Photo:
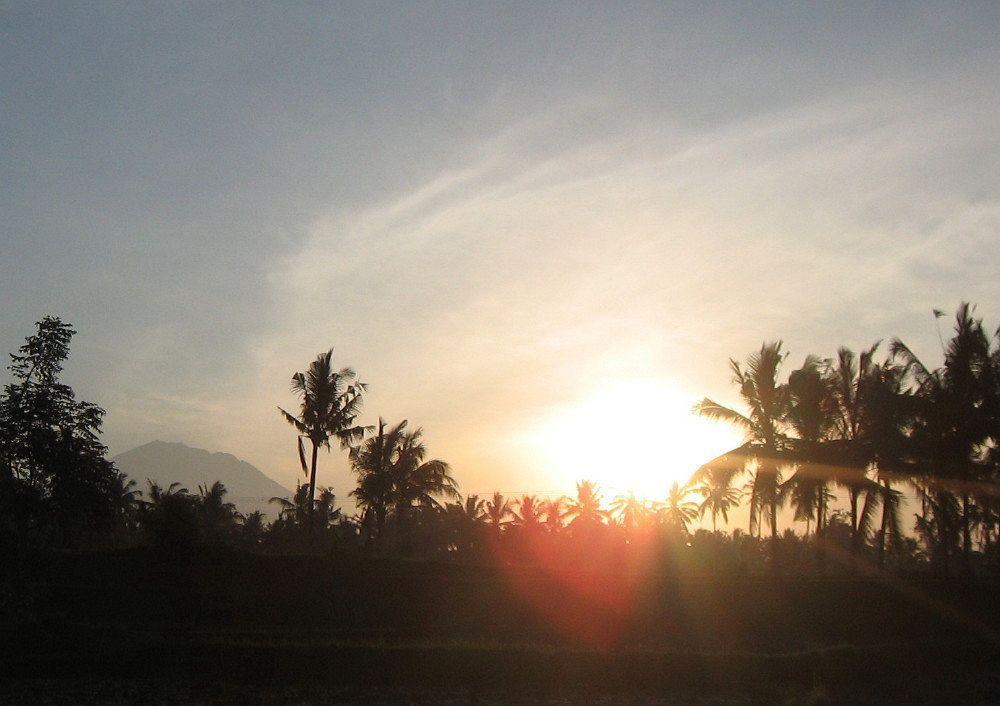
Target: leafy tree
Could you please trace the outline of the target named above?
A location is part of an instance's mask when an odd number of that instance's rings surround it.
[[[48,530],[64,540],[77,536],[79,532],[107,527],[120,516],[121,482],[113,466],[106,458],[106,449],[99,439],[105,411],[95,404],[76,400],[73,390],[59,380],[74,331],[70,325],[55,317],[46,317],[36,324],[36,331],[11,358],[12,382],[6,385],[0,399],[0,509],[17,518],[18,527]]]

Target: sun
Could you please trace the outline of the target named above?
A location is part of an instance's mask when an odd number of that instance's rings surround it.
[[[700,464],[740,443],[740,435],[733,428],[693,415],[691,409],[697,398],[683,394],[666,380],[653,378],[623,380],[602,387],[575,403],[554,409],[528,437],[527,441],[544,472],[561,486],[572,490],[577,480],[588,479],[599,484],[606,500],[616,495],[631,493],[650,499],[661,499],[674,481],[685,483]]]

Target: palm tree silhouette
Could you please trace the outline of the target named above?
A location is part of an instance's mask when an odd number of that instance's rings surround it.
[[[310,365],[305,373],[299,372],[292,375],[292,391],[301,397],[299,415],[294,415],[279,407],[281,415],[298,433],[297,443],[299,459],[303,473],[309,476],[308,506],[312,509],[316,491],[317,456],[320,448],[330,449],[331,438],[337,439],[342,449],[347,449],[361,440],[369,428],[354,424],[363,403],[363,394],[368,387],[357,380],[356,373],[348,366],[337,371],[332,366],[332,349],[319,355]],[[308,439],[311,445],[311,462],[307,466],[303,438]]]
[[[689,488],[674,481],[669,489],[666,501],[661,508],[660,512],[664,522],[681,530],[685,536],[690,534],[688,526],[698,515],[698,505],[687,499],[690,493]]]
[[[779,494],[780,476],[778,465],[778,451],[784,447],[786,437],[781,431],[787,415],[788,399],[787,387],[778,384],[778,371],[785,356],[779,342],[761,344],[761,349],[748,357],[745,368],[737,360],[730,359],[733,383],[739,387],[741,397],[749,412],[749,416],[706,398],[696,405],[693,411],[709,418],[728,422],[742,429],[749,445],[732,450],[731,454],[749,454],[758,461],[750,495],[750,535],[759,527],[761,514],[766,514],[770,522],[773,556],[777,558],[777,510],[781,499]]]
[[[393,511],[398,522],[405,525],[411,507],[440,507],[437,497],[458,498],[458,487],[447,463],[438,459],[426,460],[426,450],[420,429],[410,432],[406,432],[407,420],[388,428],[384,420],[380,418],[376,434],[350,452],[352,471],[358,476],[358,485],[352,493],[363,513],[363,523],[378,537],[384,532],[389,511]]]
[[[626,495],[621,495],[616,497],[610,506],[610,511],[627,534],[634,532],[644,525],[650,517],[652,511],[648,503],[636,497],[633,492]]]
[[[793,475],[782,486],[779,491],[793,502],[796,520],[804,520],[808,523],[815,517],[815,536],[821,563],[825,554],[822,541],[827,504],[833,496],[828,489],[828,475],[825,465],[819,463],[821,445],[835,427],[836,401],[833,390],[833,379],[826,373],[830,363],[809,355],[801,367],[790,374],[787,386],[788,394],[787,420],[798,436],[792,443],[798,458]]]
[[[732,485],[738,472],[734,468],[708,467],[694,477],[692,491],[702,497],[702,501],[698,507],[699,517],[703,517],[707,511],[711,515],[713,532],[717,531],[717,517],[721,515],[724,522],[728,523],[728,512],[738,506],[743,493]]]
[[[936,494],[956,490],[960,503],[961,550],[968,571],[972,552],[973,497],[971,488],[989,473],[988,459],[981,450],[1000,441],[1000,434],[997,430],[995,403],[990,390],[995,390],[994,365],[997,356],[980,320],[974,318],[974,307],[964,301],[956,312],[954,334],[946,346],[943,368],[929,370],[907,346],[895,338],[890,349],[915,381],[916,424],[911,437],[913,448],[924,477],[924,486]],[[945,508],[945,498],[934,499],[939,508]],[[948,517],[949,513],[939,509],[938,517]]]
[[[891,375],[891,371],[877,364],[874,358],[880,343],[876,343],[858,355],[846,347],[838,348],[837,363],[830,371],[833,397],[835,404],[834,421],[836,441],[832,444],[836,483],[847,489],[850,511],[851,555],[856,556],[871,530],[874,512],[880,502],[880,486],[868,476],[869,470],[884,453],[876,453],[877,449],[884,449],[891,437],[901,438],[900,426],[894,423],[898,406],[894,402],[899,390],[885,394],[885,382]],[[890,409],[883,409],[888,401]]]
[[[578,529],[592,527],[602,524],[609,516],[609,512],[601,507],[601,498],[598,486],[589,480],[583,480],[577,483],[577,489],[576,498],[569,501],[564,516],[570,518],[570,526]]]
[[[135,516],[140,504],[141,491],[137,487],[136,481],[120,471],[116,471],[113,476],[110,492],[114,512],[117,520],[121,526],[127,529],[134,529]]]
[[[221,481],[216,481],[210,486],[199,486],[198,508],[204,530],[217,534],[233,527],[236,523],[237,513],[235,505],[225,500],[227,490]]]
[[[547,531],[551,534],[555,534],[562,530],[563,526],[563,521],[566,515],[566,498],[560,497],[543,501],[540,508],[543,516],[543,523]]]
[[[507,499],[499,492],[494,492],[492,498],[485,503],[485,518],[488,524],[492,526],[494,534],[498,536],[503,528],[507,523],[507,518],[514,514],[511,501]]]
[[[533,495],[524,495],[517,503],[517,509],[512,513],[513,517],[512,524],[529,532],[538,530],[542,526],[543,520],[543,513],[542,506],[537,497]]]

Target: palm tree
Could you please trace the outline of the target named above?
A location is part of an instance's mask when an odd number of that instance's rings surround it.
[[[666,523],[679,529],[686,535],[690,535],[688,525],[698,516],[698,505],[687,499],[690,493],[689,487],[680,485],[676,480],[669,489],[666,501],[661,509],[662,518]]]
[[[569,501],[565,516],[572,518],[569,526],[577,528],[591,528],[603,523],[608,518],[609,513],[601,507],[601,497],[597,485],[588,480],[583,480],[577,483],[577,491],[576,498]]]
[[[542,502],[541,509],[544,519],[543,523],[547,531],[552,534],[556,534],[563,529],[563,521],[566,514],[565,506],[567,502],[563,496],[558,498],[550,499]]]
[[[765,513],[770,522],[773,554],[777,557],[777,510],[780,503],[778,453],[786,445],[782,428],[787,415],[788,399],[787,387],[778,383],[778,371],[785,356],[779,342],[761,344],[761,349],[748,357],[745,368],[736,360],[730,359],[733,383],[739,387],[741,397],[749,412],[748,416],[705,397],[693,410],[707,418],[729,422],[742,429],[748,443],[730,454],[743,454],[750,458],[756,458],[757,464],[750,497],[750,534],[759,529],[759,517]]]
[[[221,481],[216,481],[210,486],[199,486],[198,509],[204,530],[212,534],[225,531],[235,526],[237,515],[236,508],[233,503],[225,501],[227,490]]]
[[[426,460],[426,447],[422,440],[422,429],[406,432],[407,420],[387,429],[385,421],[380,418],[376,434],[350,452],[352,470],[358,477],[358,486],[352,493],[363,512],[363,520],[367,527],[377,535],[383,534],[388,514],[392,510],[400,523],[405,523],[410,509],[415,506],[426,507],[439,507],[437,497],[458,498],[458,487],[447,463],[438,459]]]
[[[537,497],[533,495],[525,495],[517,502],[517,508],[513,513],[513,525],[530,532],[536,531],[542,526],[543,516],[542,506]]]
[[[493,493],[492,498],[485,503],[485,518],[488,524],[492,526],[495,535],[499,535],[503,526],[507,523],[506,519],[514,514],[511,501],[505,498],[499,491]]]
[[[822,463],[821,446],[835,426],[836,401],[834,396],[832,379],[826,374],[827,363],[810,354],[801,367],[790,374],[788,384],[788,402],[787,419],[798,438],[791,442],[797,459],[794,473],[780,488],[781,493],[793,501],[796,520],[805,520],[808,524],[814,517],[816,524],[815,535],[821,562],[823,558],[822,539],[827,505],[832,496],[827,487],[828,479],[827,466]]]
[[[743,493],[732,485],[738,472],[731,468],[709,467],[696,475],[693,481],[692,491],[702,497],[702,501],[698,508],[699,517],[703,517],[706,512],[711,514],[713,532],[717,531],[717,517],[721,515],[724,522],[728,524],[728,514],[730,510],[738,506]]]
[[[911,437],[917,462],[931,481],[928,485],[937,493],[957,493],[960,500],[961,549],[968,569],[972,551],[973,497],[971,488],[990,471],[984,449],[1000,441],[1000,434],[996,427],[990,390],[994,387],[992,362],[995,355],[981,321],[973,317],[974,308],[963,302],[956,313],[955,334],[946,346],[943,368],[930,370],[899,339],[893,340],[892,351],[915,381],[916,423]],[[944,498],[936,498],[937,506],[944,507]],[[941,518],[947,513],[936,513]]]
[[[341,512],[336,506],[336,499],[331,487],[320,488],[320,497],[310,503],[309,495],[310,487],[304,483],[298,485],[291,500],[281,497],[271,497],[270,502],[280,505],[279,520],[287,526],[307,530],[313,533],[326,529],[340,516]]]
[[[898,378],[891,365],[881,366],[875,362],[875,355],[881,343],[877,342],[857,355],[845,346],[838,349],[837,363],[830,371],[832,393],[835,404],[834,419],[833,464],[836,484],[848,489],[850,513],[851,553],[856,556],[870,531],[874,513],[881,500],[881,486],[869,477],[869,469],[892,464],[891,458],[897,456],[903,434],[898,401],[899,389],[892,389],[891,381]]]
[[[142,502],[142,520],[144,530],[148,533],[153,544],[166,548],[186,548],[197,540],[199,527],[194,500],[187,490],[175,482],[164,488],[158,484],[147,480],[149,487],[147,494],[149,499]]]
[[[450,539],[450,544],[457,550],[465,550],[470,551],[476,546],[480,536],[480,532],[485,516],[485,501],[474,494],[466,497],[464,502],[449,503],[445,508],[445,529]]]
[[[257,510],[249,514],[240,517],[240,531],[243,541],[253,546],[260,544],[264,536],[266,530],[265,517],[261,511]]]
[[[303,472],[309,479],[309,508],[313,507],[316,490],[317,457],[319,448],[331,449],[331,438],[337,439],[342,449],[347,449],[361,440],[368,428],[354,424],[363,403],[363,394],[367,388],[365,384],[357,381],[356,373],[350,368],[346,367],[336,371],[332,365],[332,349],[316,357],[305,373],[299,372],[292,375],[292,391],[301,397],[299,415],[294,415],[279,407],[281,415],[298,433],[297,443],[299,459]],[[308,439],[311,445],[311,463],[307,466],[303,439]]]
[[[610,506],[611,511],[626,532],[634,532],[646,522],[651,513],[649,505],[638,498],[632,493],[616,497]]]
[[[113,476],[110,494],[116,519],[121,526],[127,529],[133,529],[137,510],[139,509],[141,492],[137,487],[136,481],[120,471],[116,471]]]
[[[313,505],[310,501],[310,486],[305,483],[298,484],[291,500],[283,497],[270,497],[270,502],[280,505],[279,518],[295,526],[303,527],[309,525],[309,519],[312,515]]]

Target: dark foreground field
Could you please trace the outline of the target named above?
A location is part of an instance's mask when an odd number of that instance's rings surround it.
[[[239,702],[375,701],[384,703],[659,702],[725,703],[913,701],[967,703],[1000,701],[1000,581],[993,579],[867,578],[690,578],[434,565],[210,553],[173,561],[142,552],[49,556],[31,561],[26,582],[6,598],[2,628],[0,702],[162,701]]]

